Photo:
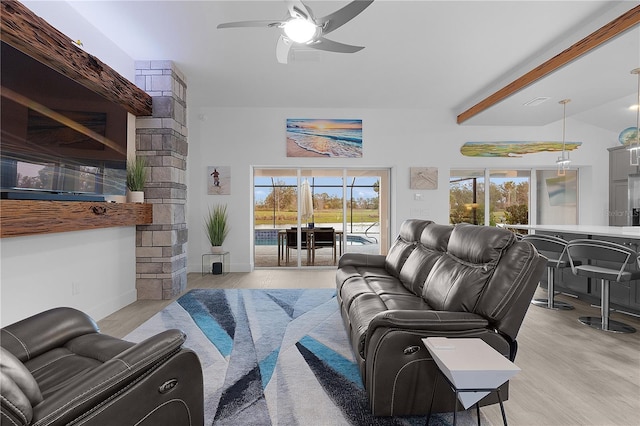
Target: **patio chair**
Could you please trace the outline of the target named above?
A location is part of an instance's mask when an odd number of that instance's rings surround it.
[[[286,229],[286,262],[289,263],[290,251],[291,249],[298,250],[298,234],[296,228]],[[310,264],[311,260],[311,253],[308,235],[306,230],[301,230],[301,239],[300,250],[307,250],[307,264]]]
[[[335,265],[337,259],[336,252],[337,245],[336,242],[335,232],[334,228],[330,227],[324,228],[315,228],[313,235],[313,245],[312,262],[315,263],[315,250],[321,248],[333,248],[333,261]]]

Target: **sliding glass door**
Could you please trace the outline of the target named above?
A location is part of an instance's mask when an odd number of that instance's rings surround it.
[[[298,168],[294,169],[254,168],[254,266],[259,267],[335,267],[338,257],[345,252],[379,253],[385,251],[388,239],[389,169]]]

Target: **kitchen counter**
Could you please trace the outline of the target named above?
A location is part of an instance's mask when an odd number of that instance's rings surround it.
[[[537,233],[557,236],[567,241],[575,239],[598,239],[624,245],[640,253],[640,227],[624,226],[564,225],[520,225],[500,224],[499,226],[515,231],[522,230]],[[591,303],[599,304],[601,296],[600,284],[597,280],[574,275],[570,268],[562,268],[555,271],[555,289],[561,293],[582,299]],[[640,315],[640,279],[629,282],[610,282],[610,301],[612,308],[622,312]],[[546,287],[546,277],[542,277],[541,284]],[[634,263],[632,269],[636,270],[638,266]]]
[[[502,224],[498,225],[509,229],[535,231],[560,232],[579,234],[583,234],[591,236],[601,236],[627,238],[640,239],[640,226],[622,226],[624,227],[612,226],[584,225],[513,225]]]

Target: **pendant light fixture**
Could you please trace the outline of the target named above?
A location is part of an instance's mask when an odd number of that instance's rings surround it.
[[[640,165],[640,67],[635,69],[631,70],[631,74],[637,75],[638,79],[638,95],[636,107],[636,122],[635,137],[630,140],[628,149],[630,153],[630,165],[635,166]]]
[[[562,135],[562,153],[560,157],[559,156],[556,162],[557,166],[557,176],[566,176],[566,171],[569,167],[571,161],[569,157],[569,153],[566,149],[566,141],[565,137],[566,129],[566,104],[570,102],[570,99],[564,99],[558,102],[563,105],[563,112]]]

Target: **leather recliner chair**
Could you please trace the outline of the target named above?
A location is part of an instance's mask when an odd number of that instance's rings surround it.
[[[100,333],[96,324],[88,315],[71,308],[54,308],[0,329],[0,367],[1,425],[163,425],[180,426],[203,425],[203,381],[200,361],[194,352],[181,346],[187,337],[179,330],[168,330],[135,344]]]

